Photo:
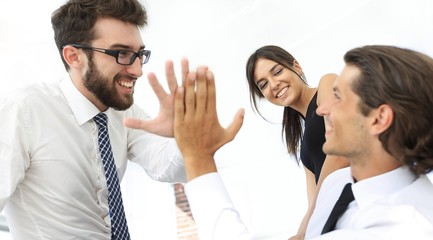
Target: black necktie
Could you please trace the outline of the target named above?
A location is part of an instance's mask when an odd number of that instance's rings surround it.
[[[98,127],[98,142],[102,161],[104,167],[108,190],[108,200],[110,212],[111,226],[111,230],[112,240],[129,240],[130,238],[127,224],[124,211],[119,180],[117,174],[116,168],[113,156],[107,128],[107,117],[104,113],[100,113],[93,118]]]
[[[331,212],[329,217],[323,228],[322,233],[323,234],[327,233],[334,230],[338,219],[345,212],[350,202],[354,201],[354,197],[351,186],[352,185],[351,183],[347,183],[344,188],[339,198]]]

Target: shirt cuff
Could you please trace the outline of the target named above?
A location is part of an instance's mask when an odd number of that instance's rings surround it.
[[[194,205],[198,207],[204,204],[207,206],[217,204],[222,205],[226,207],[228,203],[231,207],[232,205],[231,200],[227,192],[223,182],[220,176],[217,172],[213,172],[197,177],[190,181],[185,185],[185,191],[189,201],[190,205]]]

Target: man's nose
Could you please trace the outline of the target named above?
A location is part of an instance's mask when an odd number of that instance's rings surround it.
[[[316,110],[316,114],[320,116],[324,116],[328,114],[329,114],[329,110],[331,105],[332,100],[328,99],[328,100],[321,101],[318,105],[317,109]]]
[[[127,69],[128,73],[129,73],[137,77],[137,78],[141,77],[143,73],[141,59],[140,59],[137,57],[131,65],[129,65]]]

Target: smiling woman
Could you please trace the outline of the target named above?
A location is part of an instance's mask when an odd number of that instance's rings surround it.
[[[302,238],[305,233],[307,222],[314,209],[316,196],[325,177],[334,171],[349,166],[345,158],[333,156],[327,156],[322,150],[322,146],[325,141],[325,128],[323,117],[316,115],[316,109],[319,104],[332,96],[332,84],[338,75],[329,73],[322,76],[317,87],[310,87],[306,81],[306,74],[297,60],[288,52],[279,46],[267,45],[256,50],[248,59],[246,66],[246,72],[250,93],[250,99],[254,109],[262,116],[258,107],[258,101],[263,98],[275,105],[283,107],[282,130],[288,153],[298,160],[298,151],[305,170],[309,208],[302,222],[296,235]]]

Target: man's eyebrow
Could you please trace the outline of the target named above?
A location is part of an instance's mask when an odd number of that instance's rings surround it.
[[[118,48],[131,50],[132,48],[133,47],[123,44],[114,44],[109,47],[114,48]],[[139,50],[141,50],[145,49],[145,45],[141,45],[143,46],[140,46]]]

